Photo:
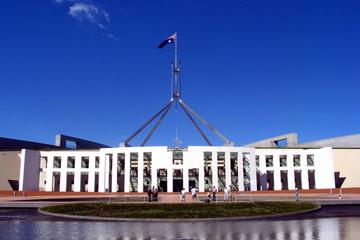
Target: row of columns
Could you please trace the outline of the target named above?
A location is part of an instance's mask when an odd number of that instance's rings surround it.
[[[88,174],[88,184],[87,188],[89,192],[95,192],[95,174],[99,173],[98,190],[100,192],[110,191],[110,182],[111,184],[111,192],[117,192],[118,186],[117,153],[100,154],[99,168],[95,168],[95,155],[89,155],[89,168],[85,169],[81,168],[81,156],[75,156],[75,167],[72,169],[67,168],[67,156],[63,156],[61,162],[61,169],[53,168],[54,155],[48,158],[48,166],[46,170],[46,180],[45,191],[52,191],[53,185],[53,178],[54,172],[60,172],[60,191],[65,193],[67,186],[67,176],[68,172],[72,172],[74,175],[74,181],[73,190],[76,192],[80,192],[81,188],[81,173],[83,172]],[[199,173],[198,179],[199,183],[199,191],[205,191],[204,186],[204,167],[195,167],[184,168],[184,166],[173,166],[166,168],[160,168],[167,170],[167,188],[168,192],[173,191],[173,169],[182,169],[183,177],[183,186],[187,191],[189,188],[189,169],[197,168]],[[250,162],[250,190],[256,190],[256,165],[253,151],[247,154]],[[125,152],[124,192],[130,192],[130,152]],[[214,186],[218,189],[218,152],[212,151],[212,158],[211,166],[212,170],[212,181]],[[138,152],[138,177],[137,181],[138,185],[137,192],[143,192],[143,165],[144,152]],[[244,191],[243,162],[243,153],[238,151],[238,182],[240,191]],[[225,182],[227,188],[231,183],[231,173],[230,152],[225,152]],[[157,187],[157,169],[152,166],[151,169],[151,185]],[[203,163],[197,165],[203,166]],[[111,164],[113,168],[109,168]],[[110,172],[112,177],[110,178]]]
[[[286,154],[272,154],[273,158],[273,167],[266,167],[266,154],[262,155],[259,155],[259,159],[260,163],[259,169],[261,173],[266,174],[266,171],[274,171],[274,190],[282,190],[281,175],[281,171],[287,171],[287,175],[288,187],[289,190],[295,190],[295,171],[300,169],[301,173],[301,179],[302,189],[309,189],[308,170],[314,170],[316,167],[307,167],[307,154],[300,154],[300,167],[294,167],[293,162],[293,155],[286,155],[287,162],[287,167],[280,167],[280,155],[284,155]]]
[[[52,191],[54,183],[53,180],[54,173],[58,173],[60,176],[60,184],[59,188],[60,192],[65,192],[67,188],[67,179],[68,173],[73,173],[74,178],[74,182],[73,187],[74,192],[80,192],[81,188],[81,173],[86,173],[88,176],[88,184],[87,184],[89,192],[95,192],[95,175],[97,172],[100,176],[101,170],[100,168],[95,168],[95,156],[89,156],[89,168],[85,169],[81,168],[81,156],[75,156],[75,168],[67,168],[67,157],[62,157],[61,162],[61,168],[53,168],[54,160],[54,155],[48,158],[47,168],[45,169],[46,177],[45,191]]]

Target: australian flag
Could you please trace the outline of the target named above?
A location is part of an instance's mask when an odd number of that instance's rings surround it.
[[[165,40],[158,45],[158,48],[162,48],[169,44],[174,43],[176,40],[177,33],[175,33],[173,34],[165,39]]]

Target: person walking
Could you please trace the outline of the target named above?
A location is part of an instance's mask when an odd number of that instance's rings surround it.
[[[180,193],[180,199],[181,203],[184,203],[185,201],[185,189],[183,188]]]
[[[153,196],[153,201],[156,202],[158,201],[158,189],[154,189]]]
[[[210,192],[208,192],[207,197],[205,201],[206,203],[210,203],[211,201],[211,196]]]
[[[192,201],[197,200],[197,193],[196,195],[197,189],[194,187],[191,188],[192,200],[194,200]]]
[[[296,186],[295,191],[295,197],[296,201],[299,201],[299,190]]]
[[[216,196],[217,190],[215,186],[214,185],[212,192],[212,199],[213,197],[212,201],[215,202],[216,202]]]
[[[228,191],[228,197],[230,201],[233,201],[232,190],[231,184],[230,186],[229,184]]]
[[[229,196],[228,192],[229,194],[228,188],[225,187],[224,192],[224,201],[228,201],[229,200]]]
[[[152,197],[153,193],[151,188],[150,186],[147,193],[148,195],[148,201],[151,202],[152,202]]]

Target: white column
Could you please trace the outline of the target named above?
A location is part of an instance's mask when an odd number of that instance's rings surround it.
[[[244,153],[240,152],[238,154],[238,177],[239,187],[239,191],[244,191],[244,184],[243,167],[243,154]]]
[[[287,164],[288,176],[287,174],[288,180],[288,189],[290,190],[294,190],[295,188],[295,179],[294,170],[293,155],[289,154],[287,156]]]
[[[203,160],[199,168],[199,192],[205,192],[205,184],[204,171]]]
[[[168,168],[167,171],[167,184],[168,192],[173,192],[173,170],[172,168]]]
[[[67,173],[65,169],[62,169],[60,173],[60,192],[66,192],[67,178]]]
[[[183,168],[183,188],[186,190],[184,191],[189,191],[189,177],[188,168]]]
[[[302,189],[309,189],[308,173],[308,170],[306,169],[302,169],[301,173],[302,183]]]
[[[295,188],[295,176],[294,169],[289,169],[288,172],[288,186],[289,190],[294,190]]]
[[[88,192],[94,192],[95,190],[95,155],[90,155],[89,158],[89,165],[88,182]]]
[[[300,158],[301,166],[301,179],[302,189],[309,189],[308,175],[307,164],[307,158],[306,154],[301,154]]]
[[[253,149],[249,152],[250,170],[250,189],[251,191],[255,191],[257,190],[257,186],[256,169],[255,151],[255,149]]]
[[[333,188],[335,188],[334,170],[334,166],[333,151],[331,147],[325,147],[327,148],[322,148],[314,152],[314,159],[315,179],[315,183],[316,189]],[[355,170],[357,169],[352,169]]]
[[[99,169],[99,186],[98,191],[101,192],[105,192],[105,175],[106,159],[105,154],[101,154],[100,156]]]
[[[47,169],[46,174],[46,182],[45,191],[50,192],[52,191],[53,179],[53,169]]]
[[[124,187],[124,192],[129,192],[130,190],[130,152],[125,152],[125,165],[124,182],[125,186]]]
[[[262,153],[263,154],[259,154],[259,163],[260,179],[259,177],[260,185],[260,190],[262,191],[267,189],[266,174],[266,155]]]
[[[225,188],[228,188],[231,184],[231,167],[230,156],[230,152],[226,151],[225,154],[225,175],[226,181],[225,179],[226,185],[225,183]]]
[[[62,192],[66,192],[67,175],[67,170],[66,172],[67,166],[67,164],[68,156],[62,156],[61,162],[60,179],[60,187],[59,191]]]
[[[274,166],[274,190],[281,190],[282,188],[281,178],[280,169],[280,158],[278,154],[274,154],[273,156]]]
[[[48,156],[48,159],[46,173],[46,180],[45,191],[50,192],[52,191],[53,179],[53,168],[54,156]]]
[[[218,175],[217,160],[218,160],[217,157],[217,152],[213,151],[212,154],[212,180],[213,186],[211,186],[211,187],[215,186],[218,190]]]
[[[112,162],[112,169],[110,170],[112,173],[112,177],[111,182],[112,180],[112,192],[117,192],[119,187],[117,181],[117,153],[113,153]]]
[[[110,168],[109,170],[110,166],[110,154],[106,154],[105,157],[105,174],[104,178],[105,184],[104,182],[105,188],[105,192],[108,192],[110,187],[109,184],[109,180]]]
[[[81,182],[81,156],[75,156],[75,161],[74,178],[74,192],[80,192]]]
[[[144,191],[143,188],[144,184],[143,183],[143,166],[144,154],[143,152],[139,152],[138,155],[138,192],[142,192]]]
[[[151,172],[151,188],[153,187],[157,187],[157,169],[155,168],[153,162],[155,161],[152,161]]]
[[[309,189],[308,173],[308,170],[306,168],[302,168],[301,171],[301,175],[302,189]]]

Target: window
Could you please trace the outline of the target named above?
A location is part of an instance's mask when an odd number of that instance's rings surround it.
[[[259,167],[260,166],[259,155],[256,155],[255,157],[256,163],[256,167]]]
[[[138,191],[138,167],[139,159],[139,155],[136,151],[136,153],[130,153],[130,191],[133,192],[134,192]]]
[[[286,167],[287,165],[287,156],[285,155],[280,155],[280,167]]]
[[[250,153],[246,152],[243,152],[243,177],[244,181],[243,184],[245,191],[248,191],[250,186]]]
[[[125,153],[118,153],[117,156],[117,170],[118,174],[123,175],[125,172]]]
[[[165,169],[158,169],[158,175],[161,176],[165,176],[166,178],[167,174],[167,170]]]
[[[267,155],[266,158],[266,167],[273,167],[273,156],[271,155]]]
[[[181,151],[173,151],[173,164],[176,165],[182,165],[183,163],[183,152]]]
[[[61,166],[61,157],[54,157],[53,168],[60,168]]]
[[[210,152],[204,152],[204,164],[207,165],[211,165],[212,157],[212,153]]]
[[[314,155],[307,155],[307,166],[314,166]]]
[[[68,157],[67,160],[67,168],[75,168],[75,157]]]
[[[238,167],[238,153],[236,152],[231,152],[230,155],[230,166],[232,173],[231,175],[237,176],[238,174],[237,175]]]
[[[217,162],[218,166],[225,166],[225,152],[218,152],[217,155]]]
[[[218,177],[218,189],[224,189],[226,186],[225,167],[225,152],[217,152],[217,159]]]
[[[294,155],[293,157],[293,161],[294,167],[298,167],[301,166],[300,157],[300,155]]]
[[[95,168],[99,168],[100,162],[99,156],[96,156],[95,159]]]
[[[205,191],[212,189],[212,171],[211,167],[212,157],[212,152],[204,152],[203,156],[204,172],[204,185]]]
[[[212,153],[210,152],[204,152],[204,167],[205,177],[211,176],[212,172],[211,169]]]
[[[41,157],[41,164],[40,165],[42,169],[45,168],[47,168],[47,157]]]
[[[151,188],[151,176],[152,158],[152,153],[150,152],[144,152],[143,157],[143,191],[146,192]]]
[[[81,168],[89,168],[89,157],[81,157]]]
[[[143,166],[144,176],[146,176],[151,177],[151,173],[152,157],[152,153],[150,152],[144,152],[143,157]]]
[[[231,189],[235,190],[233,191],[238,191],[238,184],[239,186],[238,177],[238,153],[236,152],[231,152],[230,155],[230,159],[231,177]]]
[[[135,169],[137,173],[138,163],[138,153],[130,153],[130,168],[134,170]]]

